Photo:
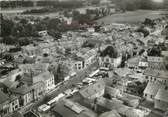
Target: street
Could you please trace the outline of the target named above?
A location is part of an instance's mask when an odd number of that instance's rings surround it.
[[[65,82],[64,83],[64,84],[60,86],[60,87],[55,90],[51,91],[52,92],[50,95],[50,93],[47,95],[41,100],[38,100],[40,101],[34,103],[32,107],[30,107],[28,108],[37,109],[37,107],[47,102],[57,96],[58,94],[63,92],[67,90],[68,89],[72,88],[72,85],[77,83],[82,82],[83,79],[86,78],[87,75],[93,71],[93,69],[97,68],[98,66],[97,60],[96,62],[95,62],[83,70],[78,72],[76,75],[77,76],[75,76],[69,80]],[[47,99],[43,99],[47,97],[48,97]]]

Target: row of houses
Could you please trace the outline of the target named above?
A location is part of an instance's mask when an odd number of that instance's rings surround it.
[[[0,111],[3,113],[0,113],[1,116],[3,117],[8,114],[9,114],[30,104],[34,101],[36,101],[42,98],[43,98],[44,95],[48,93],[53,89],[55,88],[55,84],[54,75],[47,71],[45,72],[43,72],[37,75],[33,75],[25,73],[23,73],[21,77],[15,77],[17,78],[13,81],[9,80],[11,79],[6,79],[2,84],[1,90],[0,92],[0,96],[2,99],[0,103],[1,106]],[[7,98],[4,98],[5,97]]]

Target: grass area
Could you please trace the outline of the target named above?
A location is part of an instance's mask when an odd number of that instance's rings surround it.
[[[165,11],[161,11],[157,10],[159,11],[147,10],[139,10],[135,11],[129,12],[124,13],[116,14],[109,16],[107,16],[96,21],[99,23],[105,22],[104,23],[104,24],[119,23],[137,23],[141,22],[145,20],[145,18],[155,19],[163,16],[163,13],[165,13]]]

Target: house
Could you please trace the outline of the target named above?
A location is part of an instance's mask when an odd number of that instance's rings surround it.
[[[144,112],[141,110],[131,107],[125,105],[120,102],[112,100],[107,99],[102,97],[100,97],[97,101],[97,105],[98,111],[101,110],[107,111],[116,110],[117,112],[118,113],[123,116],[126,117],[145,117],[145,112]]]
[[[74,71],[79,71],[84,69],[85,67],[84,60],[85,59],[76,55],[74,55],[74,57],[73,55],[71,59],[72,59],[71,65],[72,64]]]
[[[32,93],[33,91],[30,86],[29,88],[27,85],[23,85],[17,88],[10,89],[11,93],[14,95],[18,96],[19,98],[19,102],[20,106],[26,106],[26,105],[31,103],[34,99],[33,98],[33,93]]]
[[[44,82],[40,81],[41,82],[34,83],[31,87],[33,91],[33,98],[34,100],[38,100],[42,98],[45,94],[45,86]]]
[[[28,56],[33,57],[41,54],[41,50],[37,47],[39,46],[30,45],[26,45],[28,46],[23,46],[21,50],[21,51],[24,56]]]
[[[1,91],[0,92],[0,117],[4,117],[3,116],[8,114],[9,112],[9,106],[8,103],[9,105],[9,100],[8,99],[10,98]]]
[[[40,81],[42,82],[39,82],[35,83],[30,86],[29,86],[25,84],[21,84],[23,85],[16,87],[18,88],[11,88],[10,91],[13,95],[15,95],[19,97],[19,100],[20,106],[25,106],[30,103],[36,100],[38,100],[44,96],[45,92],[45,86],[44,82]]]
[[[14,96],[15,95],[10,95],[10,96],[6,94],[4,94],[1,90],[0,92],[0,117],[4,117],[6,115],[10,113],[12,113],[18,109],[19,109],[20,106],[19,103],[18,97]]]
[[[41,55],[45,54],[49,54],[56,53],[57,49],[57,47],[56,43],[50,42],[46,43],[41,43],[37,46],[40,51],[41,49]]]
[[[91,110],[83,106],[78,103],[71,101],[67,99],[63,100],[62,100],[57,104],[55,106],[52,110],[54,116],[52,117],[97,117],[97,114],[95,113]]]
[[[165,66],[168,62],[164,57],[150,56],[148,56],[147,59],[149,66],[149,68],[154,69],[165,70]]]
[[[96,83],[89,86],[79,91],[79,94],[81,99],[81,103],[86,104],[86,105],[89,104],[91,106],[90,104],[94,102],[96,98],[97,99],[99,97],[104,95],[105,89],[105,84],[103,80],[100,80],[96,82]]]
[[[99,61],[99,65],[103,67],[112,68],[110,69],[118,67],[121,63],[122,61],[122,56],[118,54],[118,53],[114,47],[112,46],[107,46],[101,53],[100,51]]]
[[[24,73],[28,73],[33,72],[34,74],[38,74],[48,71],[49,65],[49,63],[37,63],[33,64],[25,64],[19,65],[19,69]]]
[[[151,69],[147,69],[144,73],[145,77],[148,81],[157,81],[155,80],[160,81],[164,83],[168,83],[168,72],[167,71],[159,70],[154,69],[156,70]]]
[[[163,87],[165,88],[160,88],[157,93],[155,97],[154,98],[154,108],[164,111],[167,111],[168,107],[168,86]]]
[[[80,56],[84,58],[84,66],[85,68],[92,64],[96,59],[96,57],[97,51],[94,49],[92,49],[88,51],[82,56]]]
[[[156,82],[148,82],[148,83],[143,93],[144,95],[143,96],[146,100],[151,101],[153,102],[157,93],[160,88],[165,87],[165,85],[164,85],[160,82],[158,81],[154,81]]]
[[[140,59],[139,64],[138,62],[138,67],[142,69],[144,69],[148,68],[149,65],[146,59]]]
[[[42,73],[32,78],[33,85],[35,83],[41,82],[40,81],[44,82],[45,86],[45,92],[47,93],[53,89],[55,88],[55,84],[54,75],[47,71],[47,72]]]
[[[138,69],[138,66],[140,61],[138,57],[134,57],[134,58],[127,59],[129,60],[126,62],[127,67],[134,70]]]

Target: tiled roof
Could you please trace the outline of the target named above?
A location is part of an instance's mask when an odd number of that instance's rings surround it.
[[[144,75],[149,76],[151,76],[159,78],[167,78],[168,80],[168,71],[156,70],[151,69],[147,69],[144,73]]]
[[[1,91],[0,92],[0,104],[1,104],[8,100],[10,98],[8,96]]]
[[[167,102],[168,104],[168,89],[160,88],[162,89],[159,89],[155,97],[155,99],[165,102]]]
[[[99,80],[98,82],[92,85],[91,85],[80,91],[80,93],[83,97],[87,98],[103,90],[104,88],[105,90],[105,84],[103,80]]]
[[[52,77],[54,77],[53,73],[52,75],[49,71],[42,73],[37,76],[33,77],[33,83],[36,83],[41,81],[45,81],[51,78]]]
[[[26,85],[24,85],[20,87],[15,89],[11,89],[12,92],[15,93],[23,95],[27,93],[32,89]]]
[[[147,86],[144,91],[144,94],[153,95],[155,96],[157,93],[159,89],[160,88],[165,86],[159,82],[149,82],[147,85]]]

